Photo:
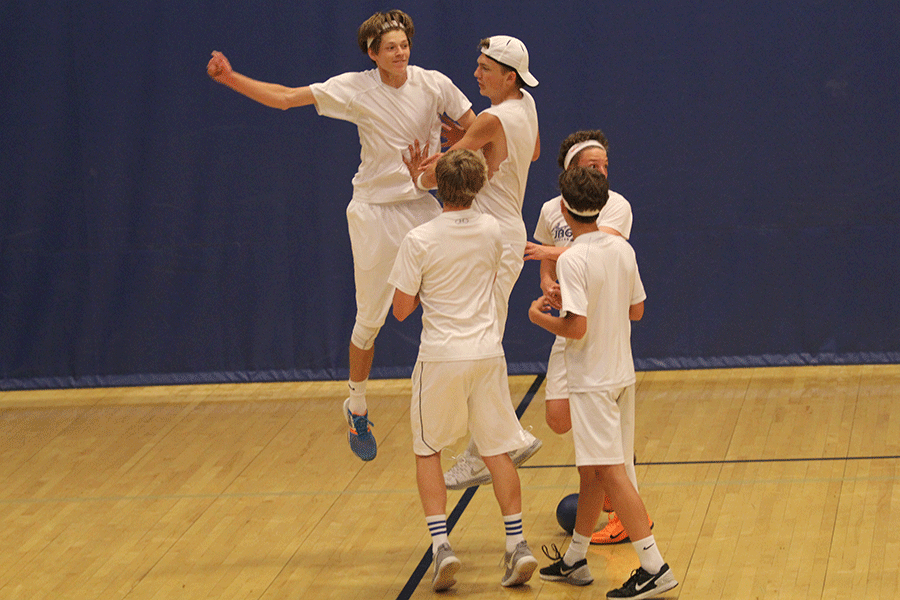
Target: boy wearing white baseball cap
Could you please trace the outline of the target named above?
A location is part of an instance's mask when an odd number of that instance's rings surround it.
[[[463,148],[482,152],[488,164],[489,180],[476,197],[473,205],[479,210],[496,218],[500,225],[503,248],[502,264],[497,276],[497,316],[501,338],[507,318],[509,297],[523,267],[527,232],[522,216],[522,208],[530,164],[540,156],[540,145],[537,114],[534,100],[526,88],[537,86],[539,81],[530,73],[527,48],[519,39],[504,35],[499,35],[481,40],[475,75],[481,94],[491,100],[491,106],[480,113],[462,136],[450,149]],[[445,483],[449,489],[462,489],[491,482],[491,475],[471,442],[455,465],[445,475]],[[420,188],[432,188],[435,184],[434,163],[438,155],[426,158],[417,143],[410,146],[410,159],[406,164]],[[510,454],[517,467],[541,448],[541,441],[522,428],[520,448]]]
[[[522,85],[529,87],[538,87],[538,81],[529,71],[529,58],[527,49],[521,41],[514,37],[499,35],[481,41],[481,52],[510,69],[515,70],[520,77]]]

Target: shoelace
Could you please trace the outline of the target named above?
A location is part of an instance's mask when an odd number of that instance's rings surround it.
[[[623,585],[624,588],[635,587],[638,581],[636,580],[640,579],[639,571],[643,571],[642,567],[634,570],[629,578]]]
[[[555,544],[551,544],[551,548],[555,555],[551,555],[546,545],[542,545],[542,551],[547,558],[554,562],[560,561],[563,557],[560,552],[558,548]]]
[[[467,460],[469,456],[467,452],[463,452],[463,454],[457,455],[450,455],[450,459],[454,461],[463,461]],[[445,448],[442,452],[442,453],[449,450]]]
[[[357,436],[363,436],[369,434],[369,426],[374,426],[374,423],[370,421],[366,415],[356,415],[351,413],[353,423],[353,427]]]
[[[475,471],[473,458],[471,454],[465,453],[457,457],[452,458],[458,462],[449,470],[452,472],[461,472],[470,475]]]

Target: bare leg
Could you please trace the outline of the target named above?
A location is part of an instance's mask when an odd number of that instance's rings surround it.
[[[639,494],[630,480],[623,464],[597,467],[601,484],[606,490],[611,499],[613,507],[632,541],[643,539],[652,535],[648,521],[646,508]]]
[[[349,343],[349,380],[359,382],[367,380],[369,376],[374,356],[374,346],[366,350],[361,349],[352,343]]]
[[[489,457],[485,456],[481,457],[492,476],[494,492],[502,513],[505,516],[521,513],[522,509],[520,479],[509,455],[505,453]]]
[[[571,430],[572,425],[568,398],[563,399],[548,399],[545,403],[545,418],[547,423],[554,432],[558,434],[564,434]]]
[[[416,465],[417,483],[421,502],[426,516],[445,514],[446,510],[447,493],[443,478],[439,452],[428,456],[416,456]]]
[[[580,535],[590,538],[602,510],[604,495],[604,488],[599,471],[600,467],[594,466],[582,466],[578,467],[580,482],[575,529]]]

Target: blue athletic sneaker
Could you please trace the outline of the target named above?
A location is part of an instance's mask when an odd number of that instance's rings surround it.
[[[377,449],[377,445],[374,437],[371,433],[371,426],[373,423],[368,419],[367,414],[361,415],[357,415],[350,412],[349,407],[349,398],[347,398],[343,406],[349,426],[348,439],[351,449],[358,457],[364,461],[371,461],[376,457]]]

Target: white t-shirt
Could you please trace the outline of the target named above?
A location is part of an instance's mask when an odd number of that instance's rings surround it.
[[[562,247],[572,245],[572,233],[563,216],[560,206],[561,195],[545,202],[542,207],[533,237],[542,244]],[[597,219],[597,225],[613,228],[623,235],[625,239],[629,239],[632,226],[633,217],[630,203],[622,196],[610,189],[608,199]]]
[[[383,83],[377,69],[342,74],[310,86],[320,115],[352,122],[357,126],[361,145],[360,166],[353,179],[353,200],[368,203],[384,203],[410,200],[422,197],[427,193],[416,188],[401,156],[416,139],[422,144],[429,143],[429,153],[439,152],[441,126],[439,115],[445,113],[457,120],[471,108],[471,104],[462,92],[443,73],[412,66],[407,67],[408,80],[398,89]]]
[[[538,133],[538,120],[535,104],[531,95],[523,89],[521,99],[509,99],[482,111],[498,117],[504,130],[507,147],[507,157],[500,165],[476,197],[474,205],[484,212],[494,216],[500,223],[504,243],[524,243],[527,237],[522,214],[522,210],[528,174],[536,146]]]
[[[409,232],[402,242],[388,282],[400,291],[413,296],[419,294],[423,311],[421,340],[418,361],[472,360],[503,356],[494,291],[502,250],[499,225],[494,218],[471,208],[466,210],[446,212]]]
[[[636,380],[630,340],[629,307],[645,300],[646,296],[639,273],[634,251],[628,242],[621,237],[601,232],[593,232],[577,237],[569,249],[560,256],[557,263],[557,273],[560,282],[563,311],[586,317],[588,330],[581,340],[567,339],[565,354],[569,392],[579,392],[611,390],[633,384]]]

